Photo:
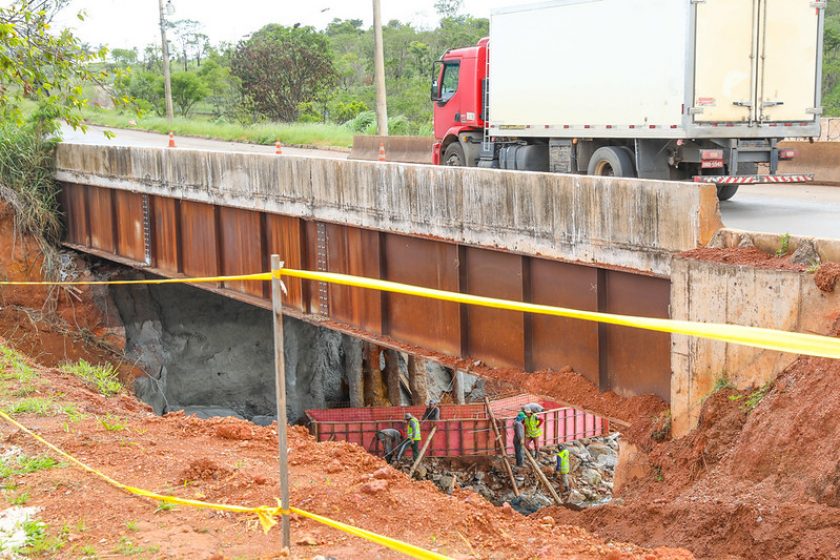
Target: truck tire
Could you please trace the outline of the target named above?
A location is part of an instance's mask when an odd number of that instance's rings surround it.
[[[445,150],[442,164],[446,166],[451,166],[462,167],[466,166],[466,159],[464,151],[458,140],[450,144]]]
[[[717,194],[719,201],[727,201],[734,197],[737,192],[739,188],[739,185],[717,185]]]
[[[587,174],[597,176],[635,177],[635,172],[632,159],[629,154],[629,149],[627,150],[621,147],[609,146],[597,149],[593,154],[590,160]]]

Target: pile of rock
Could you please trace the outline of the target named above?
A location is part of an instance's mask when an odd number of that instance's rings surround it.
[[[451,459],[431,458],[424,460],[415,473],[416,478],[433,481],[442,491],[449,493],[456,487],[472,490],[496,505],[510,503],[512,508],[526,515],[553,504],[552,499],[540,482],[529,465],[513,468],[521,496],[515,497],[501,457],[476,457]],[[604,437],[587,438],[566,445],[570,452],[570,491],[562,495],[564,502],[578,508],[590,507],[608,502],[612,499],[613,479],[618,457],[619,433]],[[559,492],[560,484],[554,473],[557,447],[551,446],[540,450],[537,461],[542,471]]]

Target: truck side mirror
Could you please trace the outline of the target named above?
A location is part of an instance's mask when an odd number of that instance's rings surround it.
[[[433,80],[431,88],[430,97],[431,101],[436,102],[440,100],[439,91],[439,84],[438,80]]]

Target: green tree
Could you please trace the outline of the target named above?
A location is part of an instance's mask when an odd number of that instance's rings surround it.
[[[311,27],[297,27],[289,28],[270,23],[257,32],[249,39],[240,43],[231,61],[231,72],[241,80],[243,94],[256,112],[271,119],[289,122],[297,120],[300,103],[315,101],[323,102],[336,82],[336,74],[331,50],[325,35],[316,31]]]
[[[177,107],[182,116],[187,117],[197,103],[205,99],[209,93],[209,89],[205,83],[196,73],[190,72],[174,72],[171,77],[172,97],[174,103]]]
[[[105,60],[107,49],[90,50],[67,29],[53,34],[50,24],[57,12],[68,4],[68,0],[12,0],[7,6],[0,6],[0,116],[4,121],[23,122],[21,105],[26,98],[39,104],[38,118],[44,128],[54,130],[60,120],[77,128],[83,125],[80,109],[88,104],[83,87],[88,84],[104,84],[107,78],[105,71],[97,71],[92,63]]]

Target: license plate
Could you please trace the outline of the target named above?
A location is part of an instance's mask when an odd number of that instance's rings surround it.
[[[713,160],[711,161],[703,161],[701,164],[701,168],[706,169],[719,169],[724,167],[724,162],[721,160]]]

